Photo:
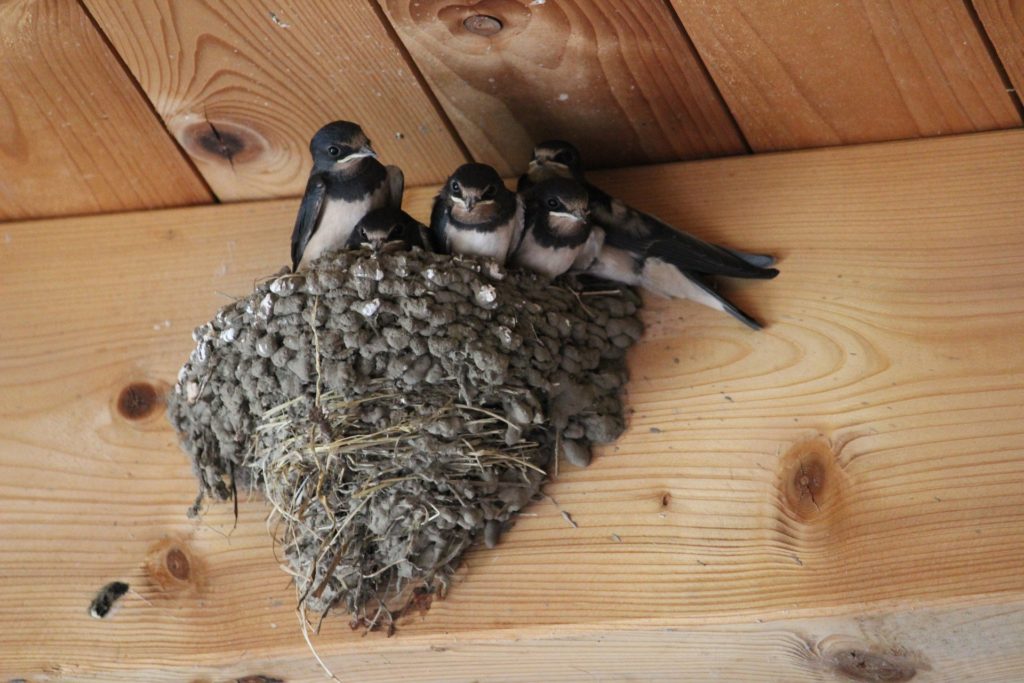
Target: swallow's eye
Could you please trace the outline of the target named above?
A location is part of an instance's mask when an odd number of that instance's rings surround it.
[[[340,150],[337,146],[333,146],[333,145],[328,147],[327,151],[331,156],[336,157],[340,155]]]
[[[546,202],[547,206],[551,209],[557,209],[559,206],[559,201],[555,198],[549,198]]]
[[[488,186],[481,195],[484,200],[495,198],[496,190],[494,186]]]
[[[461,196],[461,187],[457,180],[451,180],[451,190],[453,194],[457,196]]]
[[[566,165],[570,165],[572,160],[572,156],[570,152],[566,151],[562,151],[555,155],[554,160],[558,163]]]

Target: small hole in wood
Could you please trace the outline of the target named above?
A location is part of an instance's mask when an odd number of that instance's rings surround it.
[[[477,14],[469,16],[464,20],[463,25],[468,31],[477,35],[488,37],[496,34],[502,30],[503,26],[502,22],[496,17],[488,15]]]

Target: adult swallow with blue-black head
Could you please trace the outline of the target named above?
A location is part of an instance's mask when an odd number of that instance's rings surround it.
[[[329,250],[346,246],[357,223],[373,209],[388,206],[400,209],[404,187],[404,177],[399,167],[380,164],[369,140],[359,125],[348,121],[335,121],[324,126],[314,135],[310,143],[313,166],[299,210],[292,236],[291,253],[293,270],[307,267],[309,263]]]
[[[490,258],[501,264],[505,263],[512,247],[521,234],[523,209],[516,193],[508,190],[494,168],[485,164],[468,163],[459,167],[448,179],[435,199],[431,216],[430,227],[436,251],[441,253],[470,255]]]

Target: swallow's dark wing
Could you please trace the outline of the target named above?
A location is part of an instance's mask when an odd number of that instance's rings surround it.
[[[401,209],[404,192],[404,175],[402,171],[398,166],[392,165],[386,165],[388,192],[389,197],[388,205],[396,209]]]
[[[440,194],[435,198],[431,214],[430,225],[430,232],[435,252],[445,254],[449,253],[446,231],[449,215],[449,210],[446,203]]]
[[[516,188],[516,193],[520,195],[526,192],[531,188],[533,184],[526,173],[519,176]]]
[[[645,258],[655,257],[670,263],[681,270],[711,275],[757,279],[771,279],[777,276],[779,271],[773,268],[763,268],[755,266],[733,254],[730,250],[703,241],[680,232],[677,237],[672,239],[658,239],[635,242],[628,238],[623,239],[619,236],[609,237],[608,241],[614,246],[638,252]]]
[[[316,230],[323,206],[326,193],[326,182],[321,174],[312,174],[308,180],[306,189],[300,205],[292,235],[291,246],[291,253],[293,272],[297,269],[306,246]]]
[[[769,267],[776,261],[771,255],[749,253],[709,243],[690,234],[674,228],[655,217],[632,208],[589,183],[587,187],[590,197],[590,207],[593,221],[604,228],[611,243],[618,247],[648,254],[655,250],[663,257],[685,270],[739,277],[768,279],[777,275],[777,271]]]

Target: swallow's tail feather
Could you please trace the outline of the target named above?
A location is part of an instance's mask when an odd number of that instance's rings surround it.
[[[674,264],[657,258],[646,258],[643,263],[640,273],[640,284],[652,292],[671,298],[683,298],[691,300],[713,309],[727,313],[738,319],[753,330],[760,330],[763,326],[757,321],[700,280],[698,275],[679,270]]]

